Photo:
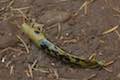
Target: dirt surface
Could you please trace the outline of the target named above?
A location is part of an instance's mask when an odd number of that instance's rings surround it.
[[[80,10],[79,10],[82,5],[87,1],[85,0],[0,0],[0,80],[120,80],[120,27],[115,27],[120,24],[120,0],[96,0],[92,2],[85,7]],[[88,58],[91,54],[96,53],[98,59],[108,61],[116,60],[109,66],[104,69],[98,70],[100,69],[91,69],[73,68],[68,65],[64,64],[63,64],[59,61],[51,57],[50,57],[40,49],[36,48],[33,43],[29,41],[27,37],[26,37],[21,31],[20,36],[25,42],[28,45],[29,53],[27,53],[25,48],[21,41],[20,41],[15,37],[17,33],[16,32],[21,30],[17,27],[21,27],[20,26],[21,19],[15,18],[14,17],[24,16],[20,13],[23,13],[28,16],[35,19],[38,23],[41,23],[45,25],[43,28],[49,40],[65,49],[66,51],[71,52],[73,53],[70,53],[81,57]],[[9,22],[13,22],[17,24],[16,25],[17,29],[14,28],[15,25],[9,23]],[[75,17],[74,14],[78,14]]]

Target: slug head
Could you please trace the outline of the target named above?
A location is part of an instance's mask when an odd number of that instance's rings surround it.
[[[39,41],[45,39],[45,37],[43,33],[44,32],[42,32],[38,29],[34,27],[30,24],[26,23],[23,23],[21,28],[24,33],[37,45],[39,46],[38,43],[39,45]]]

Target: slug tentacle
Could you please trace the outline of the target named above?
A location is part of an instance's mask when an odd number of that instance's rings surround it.
[[[104,67],[104,63],[101,61],[99,61],[95,59],[84,59],[70,54],[66,52],[62,49],[55,45],[47,39],[44,35],[44,33],[38,30],[29,24],[27,23],[23,23],[22,25],[22,29],[25,34],[28,35],[28,36],[37,46],[38,47],[42,48],[45,52],[46,50],[48,54],[59,59],[59,60],[63,60],[61,61],[69,63],[73,65],[77,65],[83,68],[91,68]]]

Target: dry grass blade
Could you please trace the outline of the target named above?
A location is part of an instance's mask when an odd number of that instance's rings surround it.
[[[104,64],[106,65],[103,66],[108,66],[114,63],[114,60],[110,61]]]
[[[96,58],[96,53],[93,53],[89,58],[89,60],[95,60]]]
[[[115,31],[118,36],[120,41],[120,34],[116,29]]]
[[[88,11],[87,12],[88,8],[88,5],[93,2],[97,0],[86,0],[79,9],[75,12],[73,16],[77,16],[82,9],[84,8],[85,11],[84,12],[86,15]]]
[[[34,77],[33,76],[32,68],[29,63],[28,68],[30,70],[28,70],[30,77]]]
[[[20,8],[16,9],[15,9],[12,7],[11,6],[11,10],[17,10],[22,16],[24,18],[27,20],[29,20],[27,17]]]
[[[105,0],[106,6],[107,4],[110,8],[111,6],[111,0]]]
[[[31,75],[30,75],[28,70],[25,70],[25,74],[26,72],[27,77],[31,77]]]
[[[33,68],[33,70],[42,72],[43,73],[49,73],[49,71],[38,68]]]
[[[27,76],[32,78],[33,76],[33,71],[35,64],[36,66],[37,60],[35,60],[32,65],[28,64],[28,70],[25,71]]]
[[[112,70],[104,67],[103,69],[109,72],[114,72]]]
[[[9,61],[6,63],[6,67],[10,67],[9,66],[12,62],[13,61]]]
[[[120,14],[120,10],[116,8],[111,8],[115,11],[119,14]]]
[[[11,6],[11,9],[16,11],[17,10],[22,10],[29,9],[31,7],[27,7],[17,8],[12,8]]]
[[[79,40],[75,39],[71,39],[69,40],[65,40],[64,39],[63,44],[70,43],[75,43]]]
[[[57,29],[58,33],[57,31],[57,38],[56,36],[57,39],[60,38],[61,34],[62,26],[61,28],[61,23],[58,23],[58,31]]]
[[[14,65],[10,66],[10,75],[12,75],[14,71],[14,66],[12,66]]]
[[[119,26],[120,25],[116,25],[116,26],[103,32],[102,34],[104,35],[112,32],[116,30]]]
[[[56,77],[56,79],[59,79],[58,71],[55,69],[53,69],[54,74]]]
[[[97,76],[97,74],[93,74],[89,76],[86,80],[91,80]]]
[[[44,73],[49,73],[48,67],[44,66],[39,66],[39,68],[37,64],[37,67],[33,67],[33,70],[38,71]],[[35,62],[33,64],[37,62],[35,60]]]
[[[17,37],[23,44],[25,48],[27,53],[29,53],[30,52],[27,45],[22,38],[18,35],[17,36]]]
[[[112,72],[112,70],[107,68],[106,67],[114,63],[115,61],[116,60],[112,60],[104,64],[103,70],[104,69],[109,72]]]
[[[14,2],[16,0],[11,0],[11,1],[7,6],[7,8],[11,8],[10,7]]]
[[[84,14],[87,15],[88,14],[88,10],[89,4],[97,0],[87,0],[87,3],[84,7]]]
[[[6,48],[0,51],[0,55],[1,54],[10,49],[9,47],[7,48]]]
[[[0,13],[2,11],[7,11],[14,2],[16,0],[11,0],[7,6],[0,9]]]
[[[14,51],[18,51],[19,50],[11,47],[7,47],[9,48],[6,48],[0,51],[0,54],[4,53],[6,51],[10,50]]]
[[[37,60],[35,60],[31,66],[32,70],[33,69],[37,62]]]
[[[85,6],[86,5],[88,4],[88,1],[85,1],[82,5],[75,13],[73,16],[77,16],[79,14],[80,10],[82,10]]]
[[[84,14],[87,15],[88,13],[88,4],[86,4],[84,8]]]

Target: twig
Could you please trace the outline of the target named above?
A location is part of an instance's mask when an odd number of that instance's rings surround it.
[[[29,53],[30,52],[27,45],[23,39],[18,35],[16,35],[18,39],[22,42],[25,48],[27,53]]]
[[[30,64],[28,64],[28,67],[29,71],[28,69],[30,77],[33,77],[32,66],[31,68]]]

